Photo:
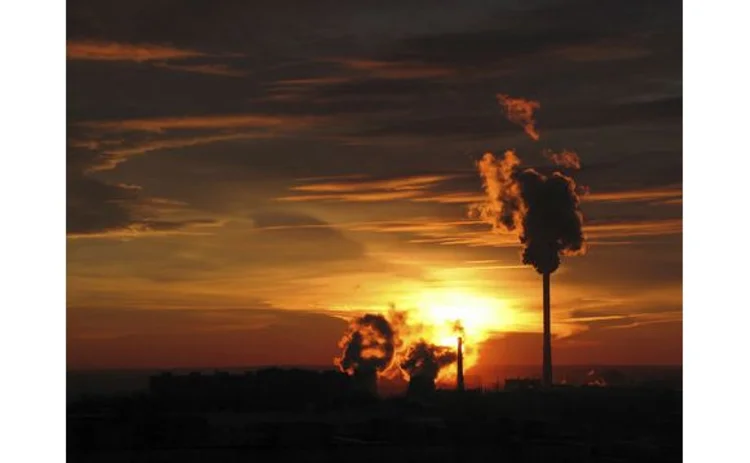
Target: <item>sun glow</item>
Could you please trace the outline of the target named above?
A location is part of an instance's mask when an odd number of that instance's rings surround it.
[[[506,300],[480,295],[470,290],[454,289],[430,289],[416,293],[411,306],[416,308],[409,312],[409,319],[419,324],[421,328],[405,336],[409,342],[420,338],[437,345],[456,348],[459,335],[463,338],[464,352],[464,367],[466,371],[479,361],[479,346],[494,333],[512,330],[518,321],[517,315]],[[441,372],[440,379],[447,380],[456,376],[454,367]]]

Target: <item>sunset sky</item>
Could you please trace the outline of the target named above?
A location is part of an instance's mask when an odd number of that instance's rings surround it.
[[[484,196],[475,164],[486,151],[500,154],[513,148],[527,166],[551,167],[542,150],[575,150],[583,162],[574,179],[591,190],[582,200],[588,254],[566,258],[552,279],[553,360],[555,364],[681,364],[682,356],[682,2],[634,0],[392,1],[68,1],[67,29],[67,368],[218,367],[270,364],[331,365],[349,317],[367,311],[385,312],[390,306],[439,317],[443,310],[483,325],[478,370],[494,366],[541,363],[541,276],[520,263],[518,238],[493,234],[488,225],[468,219],[469,206]],[[536,142],[504,116],[497,93],[538,101]]]

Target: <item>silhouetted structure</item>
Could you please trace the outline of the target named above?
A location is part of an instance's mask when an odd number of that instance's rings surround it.
[[[546,175],[531,168],[522,168],[520,159],[509,149],[501,160],[488,153],[477,163],[488,197],[485,202],[475,205],[473,210],[478,216],[492,225],[493,229],[508,232],[516,232],[523,246],[522,264],[531,265],[543,278],[543,361],[542,384],[547,388],[552,385],[551,334],[550,311],[550,275],[559,268],[561,256],[585,253],[585,238],[583,232],[583,216],[580,210],[580,202],[573,179],[559,172]]]
[[[580,387],[555,388],[553,392],[538,393],[541,381],[518,376],[506,380],[505,391],[467,391],[463,394],[440,393],[429,375],[414,375],[408,389],[413,401],[396,397],[371,401],[356,393],[354,377],[335,371],[269,368],[237,374],[224,373],[160,374],[151,378],[151,395],[94,397],[69,404],[67,411],[67,451],[71,461],[282,461],[414,461],[483,461],[501,454],[511,461],[666,461],[681,462],[681,392],[662,388]]]
[[[539,379],[533,378],[506,378],[504,389],[509,391],[520,390],[528,390],[539,389],[542,384]]]
[[[457,341],[457,389],[459,392],[464,391],[465,386],[464,385],[463,360],[462,342],[462,338],[458,336]]]
[[[374,375],[365,379],[351,377],[343,373],[331,370],[319,372],[311,370],[293,369],[267,368],[233,375],[227,372],[216,372],[212,374],[204,374],[197,372],[186,374],[163,373],[150,378],[149,387],[150,397],[167,408],[198,410],[231,409],[237,410],[254,409],[280,410],[313,407],[333,407],[355,401],[372,397],[372,388],[376,387]]]
[[[378,393],[377,384],[377,371],[373,368],[368,368],[366,365],[354,371],[353,375],[354,385],[356,391],[365,395],[376,397]]]
[[[407,391],[407,396],[413,398],[425,398],[434,394],[436,390],[436,387],[434,379],[426,375],[415,375],[410,378]]]
[[[549,388],[552,384],[552,367],[551,344],[551,318],[550,295],[550,272],[543,273],[543,381],[544,387]]]

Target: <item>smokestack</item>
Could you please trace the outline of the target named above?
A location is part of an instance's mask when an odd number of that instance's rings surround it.
[[[583,218],[574,180],[560,172],[544,175],[531,168],[522,168],[520,160],[511,149],[501,159],[497,159],[489,152],[477,163],[487,197],[484,202],[472,206],[469,213],[491,224],[494,230],[503,233],[515,233],[523,245],[522,264],[533,266],[536,271],[543,276],[543,361],[542,384],[546,389],[552,385],[550,290],[550,275],[558,269],[562,256],[585,254],[585,237],[583,233]],[[575,153],[567,152],[552,158],[554,162],[572,167],[580,167],[580,160]]]
[[[458,344],[457,349],[457,390],[460,392],[464,391],[464,384],[463,363],[462,338],[458,336],[457,340]]]
[[[543,279],[543,352],[543,388],[550,388],[552,385],[552,370],[551,347],[551,320],[550,297],[550,272],[543,272]]]

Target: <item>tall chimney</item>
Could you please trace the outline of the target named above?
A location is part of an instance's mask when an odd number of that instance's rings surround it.
[[[462,338],[458,336],[457,359],[457,390],[460,392],[464,390],[464,384],[463,363]]]
[[[543,275],[543,323],[544,327],[543,340],[543,388],[550,388],[552,385],[552,369],[551,346],[551,330],[550,297],[550,273],[546,271]]]

